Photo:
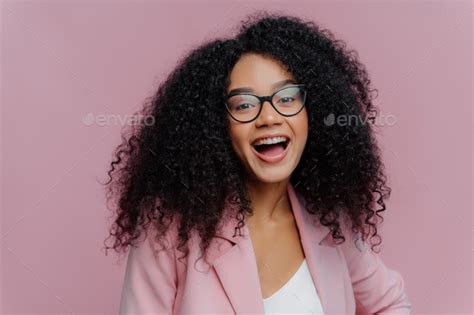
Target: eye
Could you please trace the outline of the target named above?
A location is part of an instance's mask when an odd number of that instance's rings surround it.
[[[295,100],[293,97],[283,97],[278,101],[284,103],[291,102]]]
[[[255,107],[255,105],[250,103],[245,103],[241,104],[235,107],[234,110],[239,111],[243,111],[251,109]]]

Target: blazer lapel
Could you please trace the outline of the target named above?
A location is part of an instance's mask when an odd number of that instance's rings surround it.
[[[249,313],[258,313],[263,314],[264,312],[257,265],[255,255],[247,226],[241,227],[241,236],[237,235],[233,236],[235,228],[239,221],[232,216],[222,230],[221,236],[231,242],[231,245],[227,244],[221,244],[220,256],[215,259],[212,264],[221,283],[233,307],[236,314]]]
[[[264,309],[261,292],[256,257],[246,224],[241,227],[241,235],[233,236],[238,221],[232,214],[217,235],[228,241],[215,240],[211,245],[212,256],[211,263],[236,313],[264,313]],[[316,218],[306,211],[304,199],[297,193],[289,182],[287,190],[291,206],[300,235],[302,246],[308,263],[308,267],[320,299],[325,315],[332,314],[342,314],[346,313],[345,304],[345,291],[343,277],[340,271],[344,267],[331,237],[329,228],[318,223]]]
[[[300,234],[302,246],[308,263],[308,267],[320,299],[323,309],[325,315],[332,314],[346,314],[344,277],[341,270],[344,270],[343,262],[339,256],[336,246],[331,236],[331,232],[329,228],[319,223],[319,220],[313,215],[307,212],[305,208],[305,202],[303,198],[297,194],[293,187],[289,183],[288,192],[294,215]]]

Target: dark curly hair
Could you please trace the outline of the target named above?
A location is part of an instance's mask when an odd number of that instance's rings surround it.
[[[312,22],[295,17],[261,11],[245,17],[235,37],[208,41],[181,58],[177,66],[138,112],[144,117],[153,118],[154,124],[141,123],[129,128],[129,135],[122,134],[122,142],[116,149],[106,185],[107,199],[116,201],[113,225],[108,238],[114,237],[112,248],[106,245],[106,249],[123,250],[140,236],[140,228],[145,228],[151,223],[157,230],[156,238],[161,244],[172,222],[178,222],[178,249],[187,256],[189,252],[188,244],[191,230],[199,233],[201,250],[206,251],[220,224],[226,217],[223,212],[226,206],[230,207],[239,221],[236,232],[244,225],[245,215],[252,215],[253,211],[245,186],[245,168],[233,150],[226,123],[225,94],[232,68],[243,54],[252,52],[272,57],[282,62],[297,81],[305,84],[307,92],[307,106],[309,122],[308,139],[300,161],[289,181],[306,201],[306,210],[319,218],[321,224],[330,228],[334,239],[345,241],[340,225],[341,214],[350,219],[353,233],[360,232],[364,241],[373,229],[371,237],[380,237],[377,233],[378,213],[385,210],[384,200],[390,196],[391,189],[387,186],[380,154],[375,138],[374,122],[377,112],[373,104],[369,77],[365,67],[361,64],[355,51],[347,49],[344,41],[335,39],[333,33]],[[356,118],[367,123],[331,124],[328,118],[342,115]]]

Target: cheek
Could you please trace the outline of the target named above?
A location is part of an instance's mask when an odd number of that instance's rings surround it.
[[[234,149],[239,156],[241,155],[240,152],[243,152],[245,146],[247,141],[246,132],[242,126],[237,126],[231,123],[229,126],[229,134],[231,139],[232,145]]]
[[[308,135],[309,126],[308,119],[306,111],[304,111],[300,114],[302,114],[297,121],[295,121],[294,127],[295,125],[295,130],[298,135],[302,140],[306,140],[306,139]]]

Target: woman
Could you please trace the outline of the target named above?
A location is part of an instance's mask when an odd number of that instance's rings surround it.
[[[295,17],[264,13],[245,22],[235,38],[215,40],[195,49],[181,61],[141,113],[146,117],[153,117],[154,123],[140,125],[116,150],[117,159],[111,164],[108,198],[118,197],[117,216],[110,232],[115,239],[113,247],[117,251],[131,245],[123,287],[120,308],[121,314],[195,313],[210,314],[274,313],[281,312],[328,314],[380,313],[387,314],[410,314],[411,308],[400,273],[386,267],[366,241],[371,229],[375,230],[370,239],[377,236],[378,213],[385,210],[384,200],[390,196],[372,126],[374,116],[369,77],[364,67],[342,41],[335,40],[331,32]],[[356,122],[336,123],[334,117],[359,117]]]

